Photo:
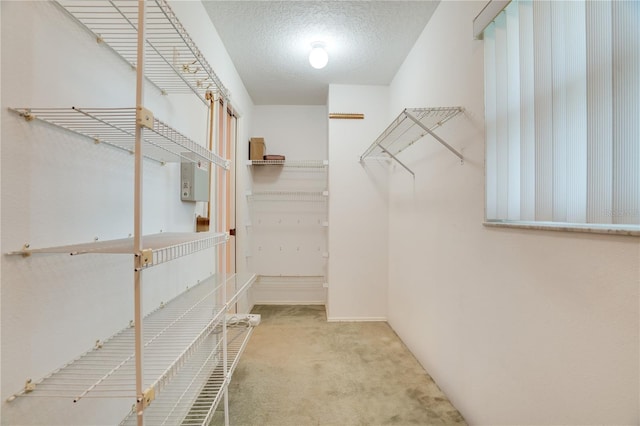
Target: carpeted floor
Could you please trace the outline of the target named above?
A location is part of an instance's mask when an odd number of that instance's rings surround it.
[[[229,389],[230,423],[235,426],[380,425],[465,425],[465,421],[388,325],[382,322],[327,322],[324,306],[263,306],[254,307],[253,313],[261,314],[261,324],[257,326],[235,372]],[[222,424],[222,413],[218,412],[212,424]]]

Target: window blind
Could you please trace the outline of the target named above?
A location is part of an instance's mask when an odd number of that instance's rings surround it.
[[[611,224],[640,225],[640,1],[548,1],[514,0],[484,29],[486,145],[486,216],[489,221],[528,221],[579,224]]]

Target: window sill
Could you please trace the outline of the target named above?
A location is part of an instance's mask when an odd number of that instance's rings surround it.
[[[579,224],[556,222],[513,221],[493,221],[489,220],[482,223],[486,227],[514,228],[536,230],[591,233],[640,237],[640,225],[622,225],[600,224]]]

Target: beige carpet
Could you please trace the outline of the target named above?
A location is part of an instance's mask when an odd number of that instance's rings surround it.
[[[379,425],[465,425],[464,420],[413,356],[385,322],[353,322],[327,323],[324,306],[256,306],[252,312],[261,314],[262,322],[255,330],[236,370],[229,388],[230,422],[234,426]],[[223,424],[222,413],[218,412],[212,424]]]

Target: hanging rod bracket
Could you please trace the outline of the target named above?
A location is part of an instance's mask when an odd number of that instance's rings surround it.
[[[385,148],[383,146],[379,146],[382,151],[388,155],[399,164],[406,170],[415,178],[415,173],[395,156]]]
[[[461,160],[463,160],[463,156],[455,149],[451,146],[445,141],[426,126],[419,120],[408,111],[405,110],[404,114],[410,119],[417,125],[448,149]]]

